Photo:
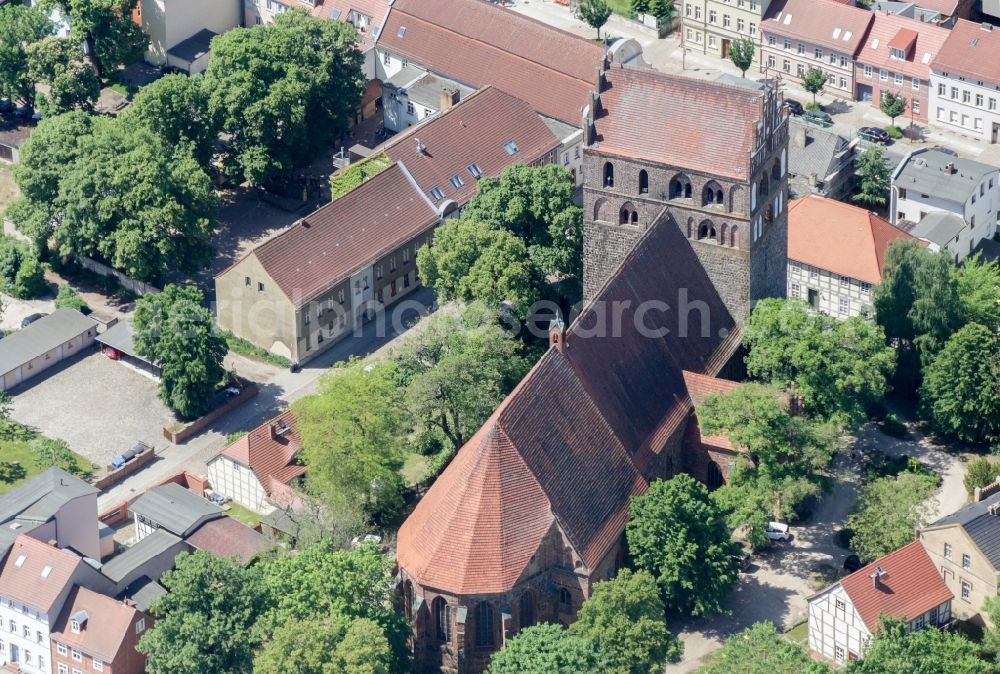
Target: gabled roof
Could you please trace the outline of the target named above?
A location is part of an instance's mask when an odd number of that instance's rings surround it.
[[[683,376],[690,400],[696,411],[709,396],[732,391],[739,387],[740,383],[688,371],[684,371]],[[729,450],[733,449],[731,441],[726,435],[703,435],[698,427],[696,436],[692,440],[708,446]],[[691,429],[693,433],[696,429]]]
[[[766,34],[772,33],[827,48],[846,55],[853,55],[862,44],[873,17],[872,12],[850,5],[827,0],[786,0],[771,4],[761,25],[762,31]]]
[[[405,58],[434,72],[473,87],[491,84],[527,102],[537,112],[577,126],[581,124],[582,109],[587,105],[594,86],[595,70],[605,56],[606,50],[598,44],[547,25],[523,15],[481,0],[395,0],[377,43],[378,47]]]
[[[116,555],[101,566],[100,570],[103,575],[116,584],[120,583],[129,575],[152,560],[181,543],[181,538],[161,528],[146,536],[124,551]]]
[[[477,165],[484,176],[498,176],[505,167],[515,164],[532,164],[559,146],[560,142],[527,103],[494,87],[488,86],[475,92],[452,108],[398,134],[373,151],[387,154],[392,160],[403,163],[425,196],[440,208],[446,199],[464,206],[476,192],[478,179],[470,166]],[[441,199],[431,193],[435,187],[441,191]],[[459,187],[451,181],[457,176]]]
[[[925,216],[908,230],[912,236],[928,241],[942,247],[955,240],[966,227],[966,222],[960,215],[946,211],[933,211]]]
[[[133,628],[133,624],[141,615],[137,609],[113,598],[97,593],[83,587],[77,586],[71,592],[59,616],[52,627],[51,637],[57,641],[79,650],[108,664],[112,663],[123,647]],[[78,633],[74,633],[71,627],[73,616],[85,611],[86,619]]]
[[[255,256],[271,278],[296,307],[301,307],[317,295],[328,290],[371,262],[436,224],[438,215],[398,164],[394,164],[341,197],[325,205],[251,251],[247,256]]]
[[[911,235],[865,209],[817,195],[809,195],[791,202],[788,211],[788,258],[843,276],[878,285],[883,277],[881,273],[889,243],[897,239],[913,239]]]
[[[359,31],[359,35],[363,49],[367,49],[373,46],[384,24],[391,5],[387,0],[317,0],[311,14],[318,19],[348,21],[352,11],[359,13],[371,18],[371,24],[368,29],[363,32]]]
[[[398,564],[425,586],[460,595],[498,593],[510,589],[525,573],[543,538],[562,534],[587,566],[592,569],[616,546],[626,522],[631,497],[644,492],[648,486],[643,474],[669,434],[685,423],[691,406],[682,370],[715,372],[721,364],[715,359],[729,344],[719,334],[740,334],[673,218],[665,211],[566,333],[563,349],[551,348],[447,467],[399,530],[397,553]],[[643,323],[651,332],[638,333],[637,313],[645,300],[676,298],[681,288],[708,305],[709,324],[688,334],[671,311],[646,312]],[[609,304],[621,308],[621,331],[608,324],[603,308]],[[664,251],[671,251],[671,264],[661,264]]]
[[[232,517],[222,517],[205,523],[186,538],[186,542],[196,549],[209,551],[218,556],[225,557],[236,557],[244,564],[249,563],[256,555],[273,547],[270,541],[258,532]]]
[[[597,150],[603,153],[669,164],[748,181],[751,154],[756,142],[757,120],[761,118],[764,96],[755,88],[711,82],[659,72],[652,69],[625,66],[609,68],[605,75],[607,84],[600,96],[601,113],[595,120]]]
[[[841,585],[870,632],[875,633],[881,616],[892,616],[910,620],[954,598],[920,541],[913,541],[905,546],[869,564],[841,580]],[[880,579],[877,587],[872,575],[879,566],[885,573]]]
[[[145,492],[130,506],[129,510],[150,520],[175,535],[185,537],[195,525],[204,519],[223,516],[223,512],[220,507],[175,483],[167,483],[153,488]]]
[[[0,497],[0,522],[4,523],[15,518],[35,521],[41,523],[49,520],[66,503],[81,496],[97,494],[100,490],[77,477],[58,467],[51,467],[21,484]]]
[[[49,613],[53,609],[56,602],[72,581],[78,567],[84,562],[80,556],[25,535],[17,537],[0,571],[0,594],[45,613]]]
[[[985,28],[983,24],[974,23],[960,18],[949,33],[932,64],[933,69],[965,77],[972,80],[980,80],[993,85],[1000,84],[1000,28]]]
[[[930,76],[930,65],[950,33],[947,29],[906,17],[878,12],[874,13],[874,17],[870,30],[863,46],[856,54],[857,61],[893,73],[897,73],[927,81]],[[890,53],[890,43],[897,44],[910,43],[912,38],[913,46],[906,55],[906,60],[893,58]],[[909,89],[910,83],[906,82],[905,86]]]
[[[995,569],[1000,570],[1000,515],[996,514],[1000,505],[1000,491],[978,502],[970,503],[959,510],[929,525],[926,529],[933,529],[957,525],[962,527]]]
[[[298,433],[296,419],[290,410],[278,415],[236,440],[221,451],[222,455],[252,470],[265,491],[269,496],[274,481],[284,484],[305,473],[305,467],[294,463],[294,458],[301,446],[301,439]]]
[[[70,341],[90,329],[96,329],[97,322],[93,319],[85,316],[76,309],[62,308],[37,320],[26,327],[9,334],[0,341],[0,376]]]

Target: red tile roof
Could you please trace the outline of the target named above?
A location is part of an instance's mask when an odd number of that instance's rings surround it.
[[[294,463],[294,456],[301,447],[301,439],[298,434],[296,419],[290,410],[276,416],[235,441],[222,450],[221,454],[251,469],[267,493],[271,493],[274,482],[285,484],[305,473],[305,467]],[[288,430],[282,434],[281,429],[282,423]]]
[[[51,638],[61,643],[77,649],[110,665],[116,658],[137,619],[144,616],[134,607],[77,585],[71,592],[62,611],[52,628]],[[80,611],[85,611],[87,615],[86,621],[79,633],[74,633],[71,628],[72,617]]]
[[[43,613],[47,613],[53,609],[56,602],[72,581],[78,566],[83,563],[81,557],[71,552],[62,550],[24,534],[17,536],[0,572],[0,594],[36,609]]]
[[[563,535],[591,570],[617,545],[627,520],[630,498],[648,488],[642,473],[662,448],[667,435],[685,423],[691,407],[683,373],[685,369],[712,372],[722,364],[715,357],[728,344],[719,334],[738,335],[732,320],[690,246],[671,217],[666,215],[649,229],[619,269],[567,331],[563,350],[550,349],[478,432],[460,450],[399,530],[397,550],[398,564],[425,586],[460,595],[505,592],[522,578],[545,536]],[[707,332],[686,335],[672,311],[655,311],[639,316],[646,299],[676,297],[681,288],[709,305]],[[601,321],[606,304],[622,307],[620,330]],[[672,251],[671,265],[659,264],[664,250]],[[658,336],[635,329],[639,319]]]
[[[609,69],[606,74],[607,87],[601,94],[601,113],[595,120],[597,150],[603,153],[658,162],[740,179],[748,179],[751,154],[755,146],[757,120],[761,118],[763,95],[757,89],[661,73],[651,69],[625,66]]]
[[[377,43],[378,47],[405,58],[436,73],[474,87],[491,84],[527,102],[538,112],[579,127],[583,108],[587,105],[595,83],[596,71],[607,51],[599,44],[552,27],[525,16],[480,0],[395,0]]]
[[[853,55],[862,44],[873,17],[872,12],[850,5],[829,0],[787,0],[783,2],[772,3],[761,26],[763,32],[791,38],[830,49],[842,54]]]
[[[196,549],[209,551],[221,557],[238,557],[242,563],[246,564],[256,555],[273,547],[266,537],[232,517],[221,517],[205,523],[184,540]]]
[[[870,632],[875,633],[880,616],[892,616],[910,620],[953,598],[939,572],[919,541],[914,541],[844,578],[840,583]],[[876,588],[872,575],[878,565],[885,573]]]
[[[477,164],[485,176],[497,176],[506,167],[513,164],[534,164],[561,144],[535,111],[525,102],[494,87],[488,86],[473,93],[454,107],[394,136],[373,152],[382,151],[395,161],[403,163],[423,193],[440,208],[446,199],[464,206],[476,192],[477,180],[468,167],[473,163]],[[517,147],[513,156],[503,146],[511,140]],[[437,186],[445,196],[437,200],[430,192]],[[456,175],[463,185],[457,188],[450,180]],[[421,153],[417,144],[418,138],[425,150]]]
[[[740,383],[687,371],[683,371],[683,376],[690,400],[696,409],[711,395],[733,391],[740,386]],[[724,435],[702,435],[698,427],[696,436],[691,439],[708,446],[730,450],[734,449],[728,437]]]
[[[856,55],[856,59],[860,65],[870,65],[876,69],[883,69],[891,73],[897,73],[927,81],[930,75],[930,65],[948,36],[949,30],[906,17],[876,12],[868,35],[863,46]],[[905,60],[894,58],[890,55],[890,43],[908,41],[915,33],[915,46],[907,54]]]
[[[806,264],[837,274],[873,284],[879,284],[882,278],[881,273],[889,243],[897,239],[914,239],[911,235],[865,209],[817,195],[809,195],[791,202],[788,211],[788,258]]]
[[[356,271],[421,233],[432,228],[438,221],[437,213],[418,191],[399,165],[394,164],[348,193],[319,209],[251,251],[271,278],[296,307],[301,307],[313,298],[351,276]]]
[[[311,12],[315,18],[327,20],[335,18],[346,23],[352,10],[371,18],[371,24],[365,32],[359,32],[363,47],[367,49],[373,47],[378,33],[384,24],[391,5],[387,0],[317,0]]]
[[[932,64],[934,69],[995,85],[1000,83],[1000,28],[985,29],[979,24],[960,19],[952,29]]]

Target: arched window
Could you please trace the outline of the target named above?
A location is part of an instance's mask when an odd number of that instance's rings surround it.
[[[520,625],[521,629],[531,626],[535,623],[535,600],[532,591],[526,591],[522,596],[520,600]]]
[[[614,187],[614,167],[610,162],[606,162],[604,166],[604,187]]]
[[[691,183],[687,176],[683,174],[676,174],[671,180],[669,186],[669,196],[671,199],[684,198],[690,198],[692,193],[692,188]]]
[[[594,213],[593,218],[596,222],[601,220],[601,211],[607,200],[606,198],[602,197],[595,201],[594,208]]]
[[[720,185],[714,181],[709,181],[703,189],[702,200],[702,205],[724,205],[724,193]]]
[[[633,210],[631,213],[631,217],[630,222],[634,225],[638,224],[638,216],[637,211]]]
[[[404,614],[408,617],[412,617],[413,601],[413,587],[411,581],[407,581],[404,585]]]
[[[641,170],[639,174],[639,194],[647,194],[649,191],[649,183],[648,174],[646,170]]]
[[[705,221],[700,224],[698,232],[698,240],[716,240],[717,234],[715,227],[710,221]]]
[[[761,199],[766,198],[769,193],[769,188],[767,176],[763,175],[760,180],[758,192]]]
[[[451,608],[444,598],[440,597],[435,598],[432,604],[432,609],[435,626],[435,636],[439,641],[446,642],[450,642],[451,638]]]
[[[719,228],[719,233],[718,240],[720,244],[724,244],[726,240],[727,229],[727,224],[723,223]]]
[[[638,216],[636,208],[632,202],[625,202],[621,207],[619,217],[619,224],[638,224]]]
[[[559,590],[559,606],[561,611],[566,612],[571,611],[572,607],[572,596],[569,590],[566,588],[561,587]]]
[[[491,649],[495,647],[496,643],[496,639],[495,630],[496,626],[495,615],[495,610],[492,604],[488,602],[481,602],[476,606],[474,620],[475,618],[475,644],[477,649]]]
[[[707,468],[706,482],[709,489],[716,489],[720,487],[724,484],[724,479],[720,468],[716,462],[710,461]]]
[[[776,181],[780,179],[781,175],[781,169],[779,161],[775,161],[771,169],[771,178]]]
[[[686,234],[689,239],[692,238],[693,234],[693,218],[689,218],[687,222],[687,230]]]
[[[730,246],[734,248],[737,244],[737,235],[738,227],[735,225],[733,225],[730,231]]]

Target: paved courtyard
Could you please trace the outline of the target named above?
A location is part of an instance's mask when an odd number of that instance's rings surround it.
[[[141,440],[160,449],[167,443],[162,437],[162,427],[172,422],[173,417],[157,397],[157,382],[119,363],[111,360],[95,350],[88,355],[59,365],[13,396],[13,418],[36,428],[45,435],[65,440],[73,450],[102,467],[108,465],[112,458]]]

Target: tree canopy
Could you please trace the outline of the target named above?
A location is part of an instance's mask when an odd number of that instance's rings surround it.
[[[810,67],[805,73],[802,79],[803,88],[813,96],[813,104],[816,104],[816,96],[823,92],[827,80],[827,76],[822,69],[814,67]]]
[[[866,149],[859,155],[857,165],[857,175],[859,179],[859,191],[851,198],[870,206],[881,206],[887,203],[891,180],[891,170],[886,161],[884,150],[880,146],[872,145]]]
[[[912,541],[915,530],[926,524],[934,504],[928,500],[937,489],[939,477],[925,472],[904,471],[895,476],[887,476],[874,479],[861,489],[854,511],[848,519],[847,526],[852,533],[851,548],[864,560],[871,561],[887,554]]]
[[[804,301],[792,299],[765,299],[758,302],[745,326],[744,345],[750,350],[745,361],[750,376],[780,387],[794,381],[809,413],[824,417],[856,422],[864,419],[866,407],[881,399],[886,392],[888,379],[894,371],[895,351],[886,345],[884,332],[880,327],[860,317],[853,317],[843,321],[817,313]]]
[[[746,72],[753,64],[755,51],[754,40],[744,37],[733,40],[730,45],[729,52],[729,57],[732,62],[741,72],[741,76],[745,77]]]
[[[492,656],[487,674],[577,674],[603,671],[603,657],[589,639],[567,632],[562,626],[554,624],[540,624],[523,629],[499,651]]]
[[[874,641],[868,646],[862,658],[848,663],[847,672],[853,674],[985,674],[992,671],[989,664],[977,657],[976,646],[959,633],[929,629],[910,631],[907,624],[898,618],[882,617]]]
[[[149,39],[142,27],[132,19],[140,0],[56,0],[70,17],[70,37],[78,43],[86,42],[100,76],[109,77],[119,66],[127,66],[139,60],[148,46]]]
[[[895,125],[895,118],[901,115],[905,112],[907,106],[907,102],[905,98],[890,91],[883,91],[880,101],[879,107],[883,114],[891,118],[892,125]]]
[[[303,10],[291,10],[278,15],[272,24],[232,29],[212,40],[212,56],[205,73],[205,90],[209,92],[209,109],[220,129],[230,134],[236,165],[251,184],[263,185],[287,181],[293,170],[311,160],[347,128],[348,119],[360,102],[366,83],[361,69],[363,54],[355,48],[358,33],[352,25],[342,21],[317,21]]]
[[[722,612],[724,600],[737,582],[738,574],[731,556],[733,548],[721,509],[712,500],[706,487],[683,472],[669,480],[659,480],[652,483],[645,494],[633,498],[626,530],[629,552],[637,568],[648,572],[655,578],[667,610],[696,616]]]
[[[221,363],[228,350],[225,340],[216,329],[210,312],[203,304],[203,294],[197,288],[167,285],[162,292],[147,295],[137,300],[133,324],[135,346],[139,354],[158,364],[161,369],[160,396],[164,403],[183,418],[193,418],[206,412],[226,373]]]
[[[580,16],[586,23],[597,30],[597,37],[600,38],[600,30],[607,21],[612,12],[610,5],[604,0],[582,0],[577,8]]]
[[[15,100],[19,98],[29,105],[34,107],[35,95],[35,82],[29,74],[28,47],[53,33],[54,27],[41,7],[9,2],[0,5],[0,96],[5,96]]]
[[[185,142],[193,144],[194,155],[203,167],[210,161],[218,131],[208,112],[208,95],[202,78],[178,74],[169,74],[142,87],[133,99],[131,105],[122,113],[122,117],[153,132],[170,148]]]
[[[824,663],[813,661],[803,649],[784,638],[771,622],[757,622],[745,630],[729,637],[721,649],[714,654],[711,663],[702,674],[809,674],[830,674],[830,668]]]
[[[100,95],[100,81],[96,70],[86,58],[78,42],[70,38],[50,36],[27,46],[28,64],[28,76],[31,81],[47,84],[49,91],[39,96],[40,108],[49,117],[75,109],[90,110]]]
[[[664,621],[665,611],[654,577],[645,571],[632,572],[625,568],[614,579],[596,583],[590,598],[584,602],[577,614],[577,621],[570,626],[569,634],[590,640],[605,658],[602,670],[603,674],[661,674],[667,662],[679,661],[684,645],[668,631]]]

